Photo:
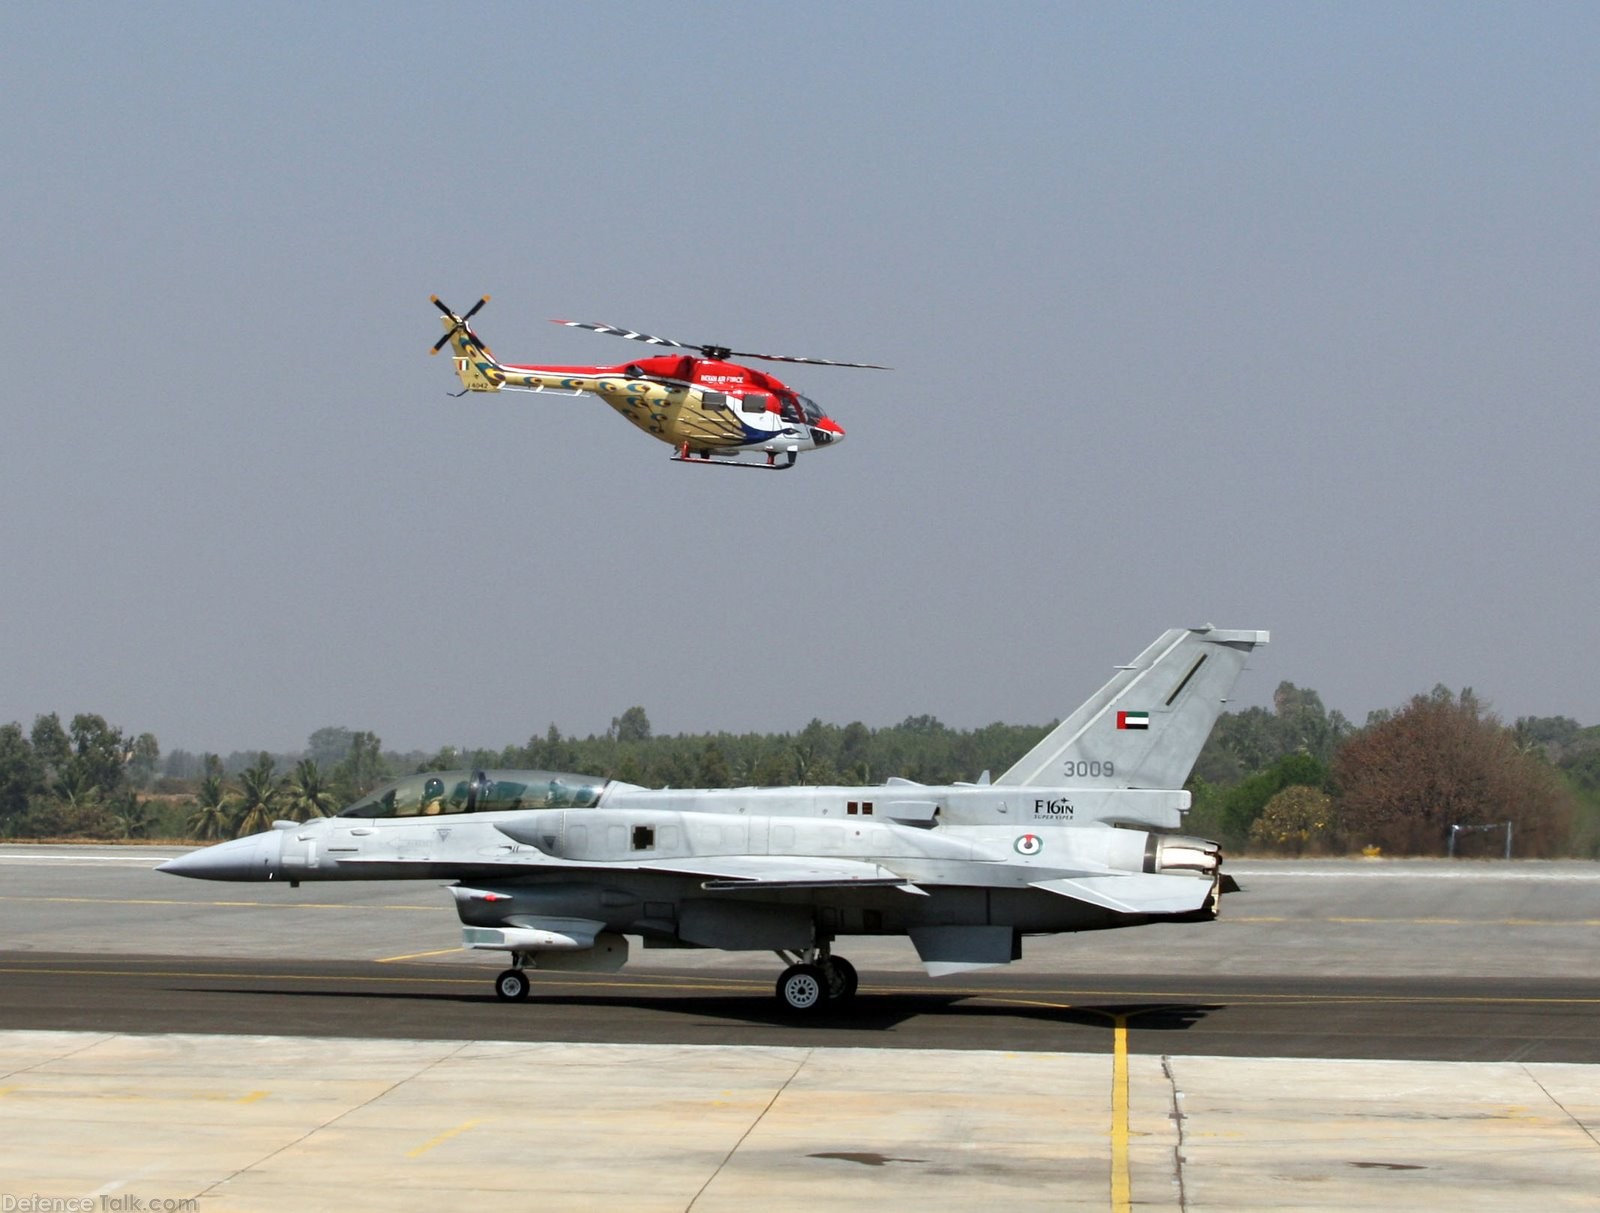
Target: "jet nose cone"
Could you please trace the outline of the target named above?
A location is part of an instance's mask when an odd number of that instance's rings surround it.
[[[165,873],[201,879],[233,881],[261,881],[273,879],[277,874],[282,842],[281,831],[271,831],[224,842],[194,851],[159,865],[156,870]]]

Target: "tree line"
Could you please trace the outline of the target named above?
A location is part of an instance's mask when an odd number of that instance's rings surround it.
[[[0,837],[159,838],[205,841],[255,832],[277,821],[331,814],[393,776],[430,769],[527,768],[570,771],[656,787],[718,787],[881,783],[892,776],[943,785],[1006,770],[1055,725],[993,725],[958,731],[927,714],[875,729],[858,721],[840,726],[814,719],[797,733],[654,735],[645,708],[634,705],[612,720],[608,731],[579,738],[556,727],[502,750],[443,748],[431,753],[385,751],[374,733],[329,726],[315,731],[301,753],[166,754],[149,732],[130,737],[98,715],[38,716],[29,732],[16,723],[0,726]],[[1370,847],[1388,854],[1444,854],[1453,827],[1511,826],[1517,855],[1600,855],[1600,730],[1563,717],[1524,717],[1506,726],[1467,689],[1456,694],[1441,686],[1393,710],[1373,712],[1361,728],[1324,706],[1316,692],[1283,682],[1270,706],[1222,714],[1188,782],[1195,803],[1183,830],[1220,839],[1232,853],[1346,853]],[[1493,852],[1499,840],[1476,831],[1460,834],[1464,854]]]

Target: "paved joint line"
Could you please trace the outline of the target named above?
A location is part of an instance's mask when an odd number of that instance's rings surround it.
[[[260,1168],[275,1158],[350,1115],[371,1106],[400,1088],[469,1048],[472,1042],[466,1042],[426,1063],[411,1073],[398,1079],[387,1087],[361,1102],[345,1109],[250,1163],[214,1181],[194,1195],[198,1199],[218,1194],[218,1190],[242,1175]]]
[[[1183,1093],[1179,1090],[1171,1055],[1162,1055],[1162,1070],[1171,1087],[1171,1107],[1170,1118],[1174,1124],[1175,1138],[1173,1150],[1173,1171],[1180,1213],[1187,1213],[1187,1201],[1185,1185],[1185,1116],[1182,1106]]]
[[[96,1033],[91,1040],[63,1053],[59,1053],[28,1065],[0,1074],[0,1078],[13,1078],[79,1055],[93,1049],[115,1037],[115,1033]],[[8,1087],[7,1090],[14,1090],[16,1087]]]
[[[691,1213],[695,1205],[750,1136],[812,1057],[813,1049],[807,1049],[790,1074],[761,1111],[740,1136],[685,1207],[685,1213]]]
[[[1550,1101],[1555,1104],[1594,1145],[1600,1148],[1600,1138],[1596,1137],[1595,1132],[1586,1125],[1553,1094],[1526,1065],[1522,1065],[1523,1071]]]

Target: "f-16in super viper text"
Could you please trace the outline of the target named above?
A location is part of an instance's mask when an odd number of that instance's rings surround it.
[[[1268,641],[1268,632],[1206,628],[1168,630],[998,779],[937,787],[893,779],[882,785],[659,791],[578,774],[510,770],[419,773],[391,783],[329,818],[291,824],[189,853],[161,866],[161,872],[215,880],[274,881],[441,878],[448,880],[469,948],[506,951],[512,963],[494,982],[502,1000],[526,998],[530,969],[615,971],[628,957],[630,935],[654,946],[777,952],[785,962],[776,995],[793,1012],[814,1012],[855,994],[858,974],[833,948],[843,937],[906,935],[933,977],[1018,960],[1024,936],[1215,918],[1224,882],[1217,843],[1176,833],[1191,800],[1183,784],[1252,650]]]
[[[625,364],[568,366],[508,364],[498,361],[470,326],[470,320],[490,299],[485,295],[459,317],[435,295],[431,300],[442,313],[445,333],[433,346],[434,354],[450,344],[463,392],[527,391],[598,397],[645,432],[673,447],[675,460],[703,465],[742,466],[780,470],[794,465],[800,452],[830,447],[843,439],[845,431],[813,401],[766,372],[736,363],[735,358],[811,365],[883,370],[887,367],[806,357],[742,352],[720,345],[686,343],[603,324],[559,320],[555,323],[687,352],[642,358]]]

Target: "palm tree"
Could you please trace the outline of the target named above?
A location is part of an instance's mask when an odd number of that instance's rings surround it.
[[[274,811],[281,788],[274,776],[275,761],[269,753],[262,751],[255,764],[240,774],[240,789],[235,806],[236,811],[235,832],[237,836],[257,833],[269,828],[274,818]]]
[[[130,791],[123,802],[122,811],[115,815],[115,820],[124,837],[131,838],[145,838],[153,822],[153,816],[147,802],[140,800]]]
[[[227,791],[222,775],[207,763],[208,772],[201,781],[199,792],[194,801],[194,811],[187,820],[186,827],[192,837],[204,841],[223,838],[227,834],[229,826],[229,808]]]
[[[93,782],[88,772],[78,767],[70,767],[58,776],[52,789],[53,794],[66,806],[85,809],[100,808],[103,798],[103,790]]]
[[[815,758],[815,746],[801,743],[796,743],[790,747],[790,754],[793,764],[796,784],[805,785],[811,782],[808,777],[811,773]]]
[[[338,803],[330,784],[313,759],[308,758],[298,761],[294,774],[287,780],[285,814],[289,819],[303,822],[315,817],[327,817],[337,809]]]

